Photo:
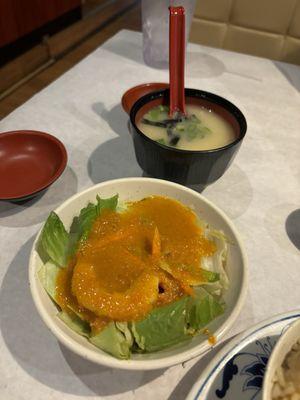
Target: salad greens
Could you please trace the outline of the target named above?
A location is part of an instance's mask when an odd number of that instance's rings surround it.
[[[143,350],[150,352],[156,351],[172,345],[176,344],[189,338],[190,337],[186,334],[187,318],[187,306],[190,298],[187,296],[181,299],[162,307],[155,308],[144,320],[132,323],[132,329],[135,340],[138,346]]]
[[[56,281],[60,268],[52,262],[48,261],[41,268],[38,272],[38,275],[41,282],[43,286],[49,295],[54,301],[55,299],[56,285]]]
[[[90,335],[91,330],[89,324],[85,321],[84,321],[78,316],[74,313],[68,313],[64,311],[60,311],[57,316],[71,329],[77,333],[83,336],[89,337]]]
[[[43,258],[46,253],[50,259],[59,267],[64,267],[69,259],[76,251],[81,240],[86,240],[94,221],[101,213],[105,209],[117,210],[116,209],[118,202],[118,194],[108,199],[101,199],[98,195],[96,198],[97,202],[96,204],[90,203],[80,211],[79,216],[74,217],[69,233],[67,233],[62,222],[56,214],[52,211],[45,224],[42,231],[38,248],[39,254],[43,252]]]
[[[59,310],[57,316],[73,331],[87,338],[90,342],[104,351],[120,359],[128,359],[133,352],[154,352],[185,341],[200,333],[213,320],[224,312],[225,306],[221,296],[223,292],[228,286],[228,279],[224,267],[227,256],[227,240],[222,232],[213,230],[201,221],[204,233],[207,238],[214,240],[217,246],[217,250],[212,257],[203,257],[200,271],[206,282],[198,282],[195,287],[195,297],[185,296],[174,302],[154,309],[143,320],[132,322],[111,322],[101,331],[97,334],[92,333],[90,325],[71,309],[67,312],[63,310],[56,304]],[[95,203],[88,203],[72,221],[69,232],[67,232],[62,222],[56,213],[51,212],[42,230],[37,250],[42,260],[48,259],[42,266],[38,273],[40,281],[51,298],[55,303],[56,293],[56,282],[58,274],[61,268],[65,268],[68,262],[77,249],[80,242],[86,240],[95,219],[101,214],[104,209],[119,210],[118,201],[118,194],[108,199],[101,199],[98,195]],[[166,266],[161,268],[168,270]]]
[[[130,351],[132,344],[132,340],[127,337],[126,335],[115,322],[110,322],[101,332],[96,335],[90,337],[89,339],[91,343],[103,350],[109,353],[118,358],[124,359],[128,359],[130,356]]]
[[[193,303],[188,316],[188,321],[189,327],[197,331],[202,328],[206,327],[208,323],[224,312],[224,303],[218,300],[211,294],[201,287],[200,286],[197,290],[196,298]]]
[[[189,339],[193,335],[197,333],[210,322],[224,312],[224,304],[216,299],[203,288],[199,288],[195,298],[187,296],[180,299],[163,307],[154,309],[144,320],[132,323],[132,331],[136,342],[141,349],[150,352],[156,351],[179,343]]]
[[[80,241],[86,240],[91,228],[94,221],[101,213],[105,209],[117,210],[116,209],[118,202],[118,194],[112,197],[107,199],[101,199],[98,195],[96,198],[98,203],[94,204],[90,203],[84,208],[80,212],[79,216],[74,218],[70,228],[69,241],[67,248],[67,253],[69,257],[73,255],[76,251]]]
[[[66,249],[68,244],[69,236],[63,224],[55,212],[51,212],[44,226],[40,239],[40,246],[44,251],[48,256],[57,266],[62,267],[66,264]]]

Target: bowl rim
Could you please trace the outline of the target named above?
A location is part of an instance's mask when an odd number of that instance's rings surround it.
[[[258,332],[267,328],[277,323],[291,318],[295,318],[295,313],[298,320],[300,309],[293,309],[293,310],[273,315],[258,322],[254,322],[251,326],[243,330],[235,336],[229,339],[227,343],[219,350],[199,374],[197,379],[191,388],[186,400],[199,400],[198,396],[210,381],[211,376],[219,372],[220,368],[232,358],[236,354],[240,351],[239,345],[245,345],[252,341],[256,340]],[[269,399],[261,399],[264,400],[271,400]]]
[[[0,140],[4,137],[8,137],[20,135],[32,136],[45,138],[55,144],[59,150],[61,155],[60,163],[53,176],[49,179],[47,183],[38,186],[36,190],[32,191],[27,191],[20,195],[12,197],[8,196],[4,196],[0,195],[0,201],[5,201],[24,200],[30,197],[32,197],[38,194],[47,188],[57,180],[61,175],[65,169],[67,164],[68,158],[67,152],[65,147],[63,143],[59,139],[52,135],[48,133],[40,131],[32,130],[13,130],[15,131],[0,132]]]
[[[95,351],[75,342],[70,336],[62,331],[57,324],[53,323],[49,314],[44,309],[42,302],[40,298],[37,284],[38,280],[35,262],[36,247],[42,228],[42,226],[35,238],[30,254],[29,265],[29,283],[32,297],[38,312],[46,325],[59,341],[75,353],[89,360],[98,364],[114,368],[129,370],[152,370],[165,368],[182,363],[205,353],[212,348],[208,341],[204,341],[198,345],[179,354],[162,357],[161,359],[139,360],[120,360],[108,354],[102,354]],[[240,234],[225,213],[210,201],[197,192],[191,189],[176,183],[154,178],[131,177],[105,181],[90,187],[72,196],[53,211],[58,213],[63,209],[67,207],[77,198],[91,191],[112,184],[115,186],[119,183],[134,181],[138,182],[142,185],[145,180],[149,182],[161,184],[181,190],[199,198],[203,202],[213,209],[225,222],[230,227],[236,238],[241,254],[242,281],[238,298],[232,309],[228,317],[216,331],[214,334],[218,342],[232,326],[239,314],[245,301],[248,287],[248,262],[245,250]]]
[[[264,376],[262,390],[262,400],[270,400],[269,394],[271,393],[272,387],[272,381],[273,375],[277,369],[276,366],[279,367],[284,360],[290,350],[295,342],[300,339],[300,317],[292,323],[284,333],[280,336],[273,349],[270,357],[267,364]]]
[[[237,121],[240,127],[240,134],[236,140],[224,146],[215,149],[199,150],[186,150],[164,145],[150,138],[141,131],[137,126],[135,122],[135,117],[140,108],[145,104],[150,101],[164,96],[169,91],[168,87],[167,89],[159,90],[149,93],[139,98],[133,105],[130,111],[130,121],[136,132],[145,140],[152,143],[158,147],[171,151],[175,153],[193,155],[208,154],[220,152],[232,147],[233,147],[243,140],[247,131],[247,122],[245,117],[238,107],[228,100],[216,94],[198,89],[189,88],[185,88],[185,97],[201,98],[217,104],[227,110]]]
[[[141,89],[146,88],[153,89],[148,93],[154,92],[160,90],[164,88],[168,88],[169,87],[169,83],[163,82],[147,82],[145,83],[139,84],[130,88],[126,90],[122,96],[121,101],[122,107],[124,111],[128,114],[130,114],[130,111],[134,103],[133,103],[131,107],[127,107],[128,101],[128,97],[129,95],[139,91]]]

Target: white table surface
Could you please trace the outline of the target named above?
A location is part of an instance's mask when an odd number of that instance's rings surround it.
[[[131,139],[127,130],[127,117],[120,107],[120,95],[131,86],[145,82],[169,80],[167,71],[151,69],[143,64],[141,34],[128,31],[121,31],[56,81],[39,93],[0,122],[0,131],[20,129],[33,129],[53,133],[65,143],[69,157],[68,166],[62,177],[40,198],[21,205],[0,202],[0,278],[2,283],[0,293],[0,399],[6,400],[137,399],[183,399],[212,355],[161,371],[133,372],[114,370],[96,365],[80,358],[59,344],[40,319],[33,304],[28,285],[28,259],[34,236],[49,212],[70,196],[98,182],[125,176],[141,176],[142,173],[135,160]],[[230,333],[229,337],[271,315],[300,307],[300,184],[300,68],[263,59],[196,45],[189,45],[186,86],[211,91],[227,98],[238,106],[244,113],[248,122],[248,132],[234,163],[221,179],[202,193],[213,201],[231,217],[244,238],[249,260],[250,284],[246,303],[241,314]]]

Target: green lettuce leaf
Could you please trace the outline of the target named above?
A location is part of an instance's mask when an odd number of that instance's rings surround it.
[[[69,240],[69,236],[65,229],[63,224],[60,219],[55,212],[52,211],[47,219],[42,231],[41,234],[38,247],[38,251],[43,254],[43,259],[45,252],[53,262],[60,267],[64,267],[66,263],[66,252]]]
[[[161,350],[165,348],[182,342],[189,339],[199,331],[205,327],[214,319],[224,312],[224,305],[204,289],[199,287],[195,298],[189,297],[185,297],[168,305],[154,309],[145,319],[131,324],[131,328],[135,341],[139,348],[145,352],[151,352]]]
[[[108,199],[101,199],[97,194],[97,204],[90,203],[80,211],[79,216],[74,217],[69,234],[66,231],[62,222],[55,212],[51,212],[43,228],[37,248],[37,251],[43,261],[47,261],[47,257],[60,267],[65,267],[68,260],[75,252],[79,244],[80,240],[86,240],[96,217],[100,215],[104,209],[116,210],[118,202],[118,194]]]
[[[54,302],[56,302],[55,298],[56,296],[56,285],[57,277],[60,271],[60,267],[57,266],[51,262],[48,262],[42,266],[38,272],[39,278],[43,286],[47,292]],[[81,335],[88,336],[90,331],[90,328],[88,323],[84,321],[77,315],[73,312],[67,313],[64,311],[60,311],[57,316],[64,322],[73,330]]]
[[[97,194],[97,215],[100,215],[103,210],[105,209],[116,210],[118,203],[118,195],[116,195],[110,198],[105,199],[101,199]]]
[[[90,342],[102,350],[118,358],[123,359],[128,359],[130,356],[130,351],[132,339],[128,340],[128,338],[117,328],[116,323],[112,322],[99,333],[93,336],[89,337]]]
[[[130,347],[133,345],[134,340],[133,335],[130,329],[129,330],[128,323],[126,322],[115,322],[117,329],[123,333]]]
[[[179,343],[189,338],[186,334],[186,320],[187,306],[189,301],[189,297],[184,297],[184,298],[164,306],[155,309],[143,320],[133,323],[132,324],[131,328],[136,342],[141,349],[147,352],[153,352]]]
[[[214,253],[213,261],[216,266],[217,264],[217,269],[220,275],[220,282],[222,286],[223,289],[227,290],[229,286],[229,279],[228,277],[225,269],[228,255],[228,243],[229,243],[227,238],[223,232],[215,230],[212,230],[210,233],[217,246],[217,250],[215,254]]]
[[[201,287],[200,286],[197,290],[195,299],[193,299],[189,309],[188,316],[187,320],[189,327],[197,331],[207,326],[210,322],[223,313],[225,308],[224,305],[211,294]]]
[[[112,197],[107,199],[101,199],[97,194],[97,204],[90,203],[84,208],[80,212],[79,216],[75,217],[74,218],[70,228],[69,240],[67,252],[69,258],[71,256],[76,252],[80,241],[86,240],[91,229],[93,223],[97,217],[101,214],[104,209],[116,210],[118,202],[118,194]]]
[[[60,270],[60,267],[49,261],[50,262],[48,262],[42,266],[38,272],[38,276],[43,286],[51,298],[55,301],[56,283],[57,277]]]
[[[74,254],[77,248],[79,242],[82,237],[82,239],[86,238],[91,228],[93,222],[97,216],[97,209],[95,204],[90,203],[81,210],[79,216],[74,217],[70,228],[68,250],[68,254],[69,256]]]
[[[57,316],[71,329],[82,336],[89,337],[90,333],[90,327],[88,323],[88,322],[82,320],[79,316],[74,313],[68,313],[64,311],[60,311]]]
[[[219,274],[219,279],[214,282],[210,281],[205,285],[205,289],[214,295],[221,296],[224,290],[227,290],[229,286],[229,280],[226,271],[226,266],[228,255],[228,240],[222,231],[214,230],[210,229],[207,224],[204,228],[205,235],[208,239],[213,241],[216,245],[217,249],[213,256],[207,257],[203,257],[201,261],[201,267],[206,270],[215,273]]]
[[[169,107],[168,106],[160,105],[153,108],[145,114],[143,118],[147,120],[155,122],[160,121],[164,121],[169,119],[169,114],[168,116],[169,111]]]
[[[205,282],[212,283],[216,282],[220,280],[220,274],[212,271],[206,270],[202,268],[200,268],[201,272],[201,274],[203,277]]]

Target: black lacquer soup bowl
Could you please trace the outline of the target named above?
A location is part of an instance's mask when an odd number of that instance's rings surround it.
[[[133,139],[137,162],[146,174],[158,178],[169,180],[188,185],[199,184],[204,187],[214,182],[222,176],[232,162],[239,148],[246,133],[247,127],[246,119],[240,110],[233,104],[227,100],[221,97],[211,93],[194,89],[185,89],[186,104],[198,105],[212,110],[226,120],[234,129],[236,136],[236,140],[225,146],[217,149],[196,151],[178,149],[163,145],[151,139],[139,130],[137,123],[147,111],[156,106],[162,104],[169,104],[169,89],[164,89],[146,95],[137,100],[132,107],[130,113],[130,126]]]

